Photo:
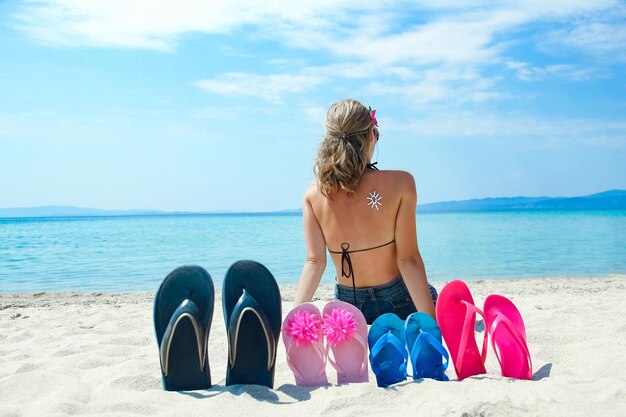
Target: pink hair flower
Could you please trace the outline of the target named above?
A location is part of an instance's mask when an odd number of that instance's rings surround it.
[[[372,110],[370,106],[369,108],[370,116],[373,123],[376,127],[378,127],[378,123],[376,117],[375,118],[376,112],[376,110]]]
[[[331,345],[335,346],[339,343],[349,338],[351,334],[357,331],[358,325],[357,321],[353,318],[353,314],[344,308],[340,308],[338,309],[333,309],[330,314],[326,314],[324,317],[324,321],[321,329],[324,334]]]
[[[321,326],[321,320],[314,314],[309,313],[306,311],[300,310],[294,314],[292,318],[286,323],[287,330],[287,334],[291,336],[295,341],[296,345],[306,345],[318,340],[319,331]]]

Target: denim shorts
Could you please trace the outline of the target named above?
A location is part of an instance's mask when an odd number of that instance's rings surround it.
[[[383,285],[373,287],[357,288],[355,294],[352,287],[336,284],[334,294],[337,300],[344,301],[354,305],[363,313],[368,324],[371,324],[376,318],[385,313],[394,313],[404,320],[412,313],[417,311],[415,306],[410,296],[402,277],[398,276],[393,280]],[[429,284],[429,289],[433,302],[435,304],[438,296],[436,289]],[[355,296],[356,295],[356,305],[355,302]]]

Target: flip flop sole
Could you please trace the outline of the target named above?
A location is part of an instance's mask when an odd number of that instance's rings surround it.
[[[311,303],[304,303],[291,310],[283,320],[282,337],[285,347],[288,351],[288,363],[293,372],[296,377],[296,385],[299,386],[311,387],[328,385],[328,379],[324,368],[326,364],[324,358],[320,356],[319,352],[324,352],[324,346],[323,335],[318,328],[318,339],[305,344],[298,345],[294,339],[288,332],[287,326],[294,316],[300,312],[305,312],[315,316],[321,323],[322,317],[318,308]],[[300,375],[296,376],[298,372]]]
[[[442,373],[441,369],[442,363],[442,354],[430,344],[427,343],[422,345],[414,363],[411,358],[411,363],[413,370],[413,378],[431,378],[438,379],[442,378]],[[435,320],[427,314],[420,312],[410,314],[405,323],[407,345],[410,353],[421,332],[428,333],[440,344],[442,343],[442,336],[439,328]]]
[[[229,338],[229,357],[227,366],[226,385],[245,384],[263,385],[272,388],[274,383],[275,363],[275,354],[282,324],[281,300],[279,287],[270,271],[260,263],[246,260],[237,262],[230,267],[224,280],[222,294],[224,317]]]
[[[359,342],[356,337],[352,337],[342,342],[336,346],[331,346],[335,362],[343,371],[343,374],[337,373],[337,384],[369,382],[367,351],[367,322],[362,312],[355,306],[346,302],[340,301],[331,301],[326,304],[322,312],[323,317],[331,314],[334,309],[345,309],[351,313],[358,326],[356,333],[362,342]]]
[[[462,301],[475,305],[470,290],[464,282],[456,280],[449,283],[442,289],[437,300],[436,315],[438,324],[455,367],[455,371],[459,380],[475,375],[487,373],[476,343],[474,331],[476,317],[472,314],[469,321],[465,324],[467,305]],[[467,332],[467,342],[464,351],[462,369],[459,369],[458,359],[463,332]]]
[[[204,330],[203,340],[199,343],[196,332],[190,319],[182,318],[171,337],[168,353],[167,368],[167,376],[162,365],[162,382],[165,390],[173,391],[206,389],[211,387],[211,381],[210,370],[206,348],[214,309],[214,288],[210,275],[202,268],[198,266],[183,266],[176,269],[165,278],[157,291],[154,301],[154,324],[157,343],[160,349],[169,322],[175,312],[186,299],[193,302],[198,310],[200,316],[196,318]],[[205,350],[200,353],[203,358],[204,366],[200,363],[198,348],[199,344]]]
[[[520,379],[532,379],[532,365],[526,341],[526,335],[525,326],[521,314],[512,301],[507,298],[500,295],[489,295],[485,301],[484,310],[486,326],[490,336],[494,350],[499,360],[502,372],[502,376]],[[499,316],[507,319],[500,320],[502,324],[498,325],[494,330],[494,324]]]
[[[378,386],[385,387],[406,380],[406,368],[408,353],[406,350],[406,335],[403,321],[396,315],[392,313],[385,313],[377,318],[371,325],[368,336],[368,342],[370,350],[370,361],[377,379]],[[379,341],[384,339],[388,340],[377,353],[376,351]],[[391,339],[395,340],[397,345],[391,342]]]

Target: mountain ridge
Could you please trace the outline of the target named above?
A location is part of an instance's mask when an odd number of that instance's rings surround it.
[[[626,210],[626,190],[614,189],[585,196],[567,197],[525,197],[521,196],[513,197],[491,197],[479,199],[456,200],[423,204],[417,207],[417,212],[491,211],[526,211],[530,210],[539,211],[562,210],[566,211],[587,210]],[[301,209],[290,209],[268,212],[254,212],[220,211],[207,212],[144,210],[112,210],[67,206],[56,206],[50,205],[46,206],[11,208],[0,208],[0,218],[60,217],[95,217],[140,216],[193,215],[232,215],[236,214],[249,215],[259,214],[272,215],[292,215],[301,213]]]
[[[487,198],[430,203],[417,206],[417,212],[450,211],[484,211],[545,210],[626,210],[626,190],[614,189],[585,196],[567,197],[491,197]]]

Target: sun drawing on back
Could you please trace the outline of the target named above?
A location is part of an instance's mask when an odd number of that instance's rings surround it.
[[[367,198],[369,201],[368,205],[372,208],[376,208],[378,211],[380,206],[383,204],[381,202],[382,198],[378,192],[374,191],[370,193],[371,194]]]

